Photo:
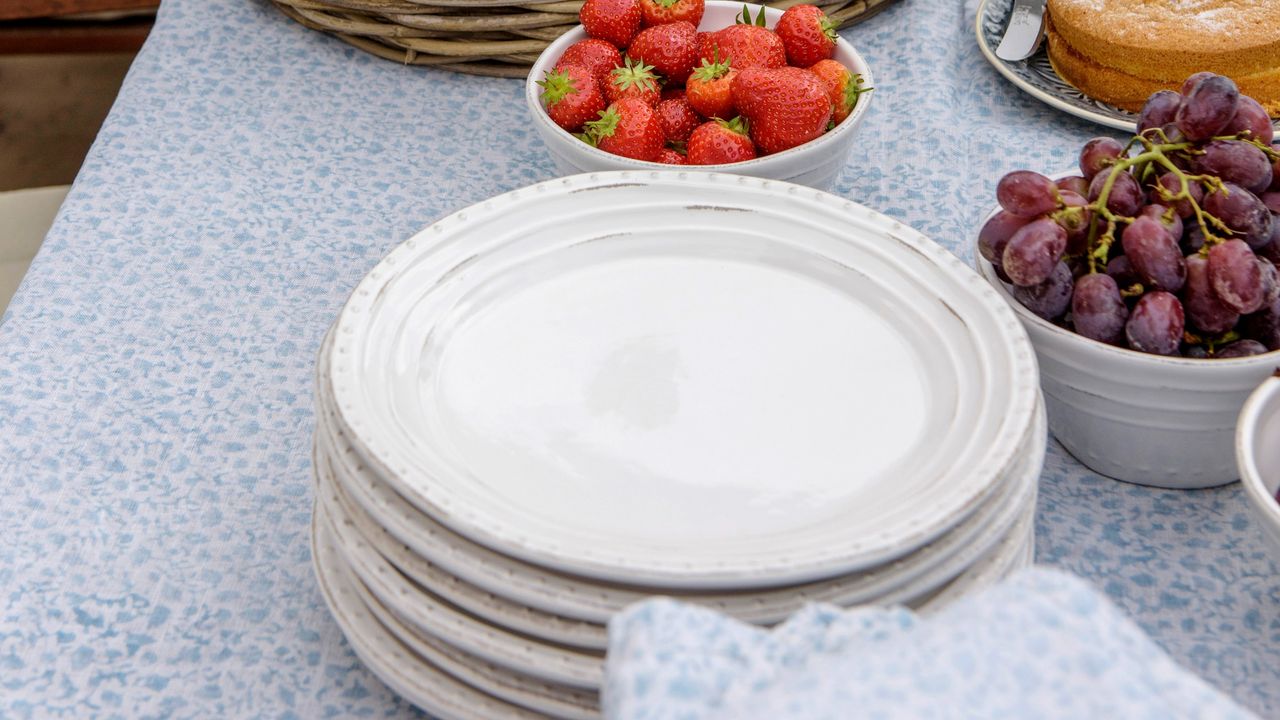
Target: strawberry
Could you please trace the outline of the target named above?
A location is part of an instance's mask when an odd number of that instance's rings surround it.
[[[699,60],[706,58],[710,58],[716,50],[713,40],[714,33],[699,31],[695,37],[699,55]]]
[[[691,165],[708,165],[734,163],[752,159],[757,156],[756,149],[747,133],[748,122],[739,117],[729,121],[723,120],[712,120],[697,127],[690,136],[687,145],[687,163]]]
[[[659,78],[654,74],[652,66],[627,58],[622,66],[614,68],[607,77],[603,87],[606,101],[612,103],[626,97],[637,97],[650,105],[656,105],[660,99]]]
[[[668,148],[663,148],[656,157],[654,161],[662,164],[681,165],[687,164],[686,157],[675,150]]]
[[[659,100],[682,99],[686,97],[686,91],[684,87],[674,86],[667,86],[663,88]]]
[[[656,72],[670,83],[680,84],[685,82],[697,61],[696,27],[685,20],[646,28],[640,31],[627,49],[628,57],[653,66]]]
[[[731,89],[732,83],[737,74],[737,70],[733,69],[728,62],[719,60],[718,52],[713,52],[712,60],[703,59],[700,67],[693,71],[686,83],[686,92],[689,103],[695,111],[708,118],[727,118],[733,115],[735,111]]]
[[[565,51],[557,62],[555,67],[559,68],[566,65],[578,65],[587,69],[596,80],[598,84],[603,84],[605,78],[613,68],[623,63],[621,55],[614,45],[604,40],[589,38],[573,44]]]
[[[645,161],[653,161],[663,148],[664,138],[662,124],[652,106],[634,97],[621,99],[613,103],[601,114],[598,120],[586,123],[587,133],[595,140],[597,147],[613,154]]]
[[[708,38],[700,56],[699,60],[715,60],[715,52],[738,71],[757,66],[773,68],[786,66],[786,52],[781,40],[776,34],[764,27],[744,24],[735,24],[715,32]]]
[[[689,22],[696,27],[704,14],[705,4],[704,0],[641,0],[642,24],[646,27],[681,21]]]
[[[639,0],[585,0],[579,14],[580,21],[589,37],[608,41],[618,48],[624,48],[628,46],[640,28],[642,17]]]
[[[810,141],[825,132],[833,112],[831,102],[819,77],[808,70],[793,67],[773,68],[752,67],[739,72],[732,85],[736,107],[749,122],[751,138],[763,155],[777,153]]]
[[[806,4],[794,6],[786,10],[776,23],[775,30],[784,45],[787,61],[791,66],[807,68],[822,60],[832,58],[835,54],[837,37],[835,25],[818,6]]]
[[[547,72],[543,80],[536,82],[542,88],[541,99],[550,118],[559,126],[571,132],[579,131],[587,121],[593,120],[606,105],[598,83],[587,69],[578,65],[566,65]]]
[[[656,112],[663,126],[665,139],[669,142],[683,142],[687,140],[693,129],[701,123],[701,119],[685,99],[661,100],[656,107]]]
[[[832,123],[838,124],[848,117],[857,102],[860,95],[871,90],[861,85],[862,79],[860,75],[856,75],[835,59],[820,60],[807,69],[816,75],[823,84],[833,108]]]

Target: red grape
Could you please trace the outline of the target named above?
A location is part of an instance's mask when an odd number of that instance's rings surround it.
[[[1175,196],[1181,192],[1181,181],[1176,173],[1169,171],[1159,177],[1157,183]],[[1196,204],[1202,203],[1204,195],[1204,188],[1198,181],[1188,180],[1187,185],[1188,193]],[[1183,219],[1192,215],[1194,211],[1192,203],[1186,200],[1179,200],[1173,204],[1175,210]],[[1162,203],[1167,203],[1157,194],[1153,193],[1153,202],[1158,201]]]
[[[1280,191],[1280,142],[1273,142],[1271,148],[1277,153],[1276,157],[1272,162],[1273,178],[1271,187],[1268,189],[1275,191]]]
[[[1177,243],[1159,221],[1147,216],[1140,216],[1124,230],[1121,238],[1124,252],[1146,287],[1175,292],[1182,288],[1186,278],[1186,268],[1182,253]]]
[[[1139,115],[1137,129],[1140,134],[1149,129],[1162,127],[1167,124],[1174,122],[1178,110],[1183,99],[1179,93],[1169,90],[1162,90],[1153,94],[1148,98]]]
[[[1280,272],[1269,258],[1257,257],[1263,289],[1263,307],[1270,306],[1280,294]]]
[[[1123,336],[1125,323],[1129,313],[1114,279],[1109,275],[1102,273],[1093,273],[1079,278],[1076,282],[1071,304],[1073,324],[1077,333],[1094,340],[1110,344],[1119,344]]]
[[[1214,292],[1223,303],[1241,314],[1252,313],[1260,308],[1265,298],[1260,269],[1256,256],[1243,240],[1232,239],[1212,247],[1209,252],[1208,263],[1208,274]]]
[[[1124,154],[1124,146],[1118,141],[1110,137],[1102,136],[1091,139],[1083,146],[1079,158],[1079,167],[1085,179],[1092,179],[1103,169],[1107,167]]]
[[[1107,199],[1106,206],[1111,212],[1124,217],[1134,217],[1141,208],[1145,199],[1143,191],[1131,174],[1122,171],[1117,174],[1114,168],[1109,168],[1094,175],[1090,185],[1088,199],[1092,201],[1098,200],[1109,175],[1116,174],[1116,179],[1113,184]]]
[[[1268,157],[1256,146],[1246,142],[1233,140],[1215,140],[1201,147],[1202,154],[1198,155],[1195,164],[1196,172],[1217,176],[1223,181],[1233,183],[1256,193],[1261,193],[1269,187],[1273,178],[1271,163]]]
[[[1255,195],[1244,188],[1231,183],[1224,183],[1225,192],[1211,192],[1206,195],[1203,209],[1220,220],[1251,247],[1260,247],[1270,241],[1272,230],[1272,216],[1264,203]]]
[[[1130,260],[1126,255],[1121,254],[1111,259],[1107,264],[1105,272],[1113,278],[1120,289],[1127,289],[1142,283],[1142,279],[1137,273]]]
[[[1087,250],[1087,241],[1093,213],[1087,208],[1088,202],[1084,197],[1072,191],[1064,190],[1060,192],[1064,207],[1078,207],[1083,209],[1077,214],[1063,214],[1054,220],[1067,231],[1068,240],[1067,253],[1072,254],[1084,254]]]
[[[1205,241],[1202,229],[1198,223],[1193,223],[1188,226],[1183,236],[1181,247],[1185,254],[1192,254],[1200,251],[1203,246]]]
[[[1269,350],[1280,350],[1280,300],[1276,300],[1260,311],[1246,317],[1242,323],[1242,330],[1246,336],[1258,341]]]
[[[1202,71],[1193,74],[1186,79],[1180,88],[1180,93],[1184,96],[1188,95],[1200,82],[1215,75],[1213,72]]]
[[[1041,174],[1029,171],[1021,170],[1011,172],[1002,177],[997,185],[997,200],[1004,209],[1012,214],[1027,218],[1033,218],[1051,212],[1057,208],[1057,189],[1053,182]]]
[[[1184,323],[1184,314],[1182,305],[1172,293],[1157,291],[1143,295],[1134,308],[1125,326],[1125,334],[1129,345],[1132,349],[1160,355],[1176,355],[1183,337]]]
[[[1073,192],[1083,197],[1087,195],[1089,183],[1087,179],[1081,176],[1067,176],[1054,181],[1055,185],[1062,191],[1068,191]]]
[[[1195,83],[1186,96],[1176,115],[1176,125],[1188,139],[1194,141],[1201,141],[1220,134],[1231,122],[1234,116],[1239,93],[1237,86],[1232,80],[1220,75],[1212,75]]]
[[[1265,258],[1276,264],[1280,265],[1280,218],[1273,222],[1272,240],[1254,251],[1260,258]]]
[[[1186,256],[1187,278],[1183,291],[1184,308],[1186,313],[1186,320],[1195,328],[1205,333],[1218,334],[1226,331],[1235,326],[1239,319],[1239,314],[1221,301],[1213,290],[1209,275],[1207,259],[1197,253]]]
[[[1250,339],[1245,339],[1234,342],[1222,347],[1215,353],[1215,357],[1224,359],[1245,357],[1263,354],[1267,352],[1268,348],[1258,341]]]
[[[1140,215],[1149,217],[1159,222],[1173,238],[1180,239],[1184,231],[1184,224],[1176,212],[1170,212],[1168,207],[1159,203],[1153,203],[1142,208]]]
[[[1148,353],[1192,358],[1245,357],[1280,348],[1280,146],[1265,107],[1243,94],[1231,78],[1206,71],[1189,76],[1179,91],[1161,90],[1149,96],[1138,117],[1138,134],[1129,145],[1113,137],[1095,137],[1083,145],[1077,158],[1080,173],[1053,180],[1030,170],[1016,170],[1001,177],[995,191],[1001,208],[979,230],[978,249],[1020,304],[1034,314],[1093,340]],[[1108,233],[1102,244],[1088,245],[1091,228]]]
[[[1253,138],[1268,144],[1272,142],[1274,137],[1274,129],[1270,118],[1266,110],[1254,98],[1244,95],[1240,95],[1237,101],[1235,116],[1226,129],[1225,134],[1236,134],[1242,132],[1249,132]]]
[[[1012,294],[1021,304],[1035,314],[1047,320],[1053,321],[1063,316],[1070,305],[1074,286],[1074,279],[1071,270],[1066,263],[1060,261],[1046,280],[1038,285],[1032,286],[1013,286]]]
[[[1050,218],[1040,218],[1018,229],[1006,244],[1002,258],[1002,267],[1015,285],[1028,286],[1038,285],[1050,276],[1065,250],[1067,239],[1066,231]]]
[[[1072,276],[1077,279],[1092,272],[1088,259],[1082,256],[1066,257],[1065,260],[1072,272]]]
[[[1028,218],[1023,218],[1005,211],[1001,210],[989,219],[983,226],[979,233],[978,248],[982,257],[997,266],[1002,265],[1004,248],[1014,233],[1029,222]]]

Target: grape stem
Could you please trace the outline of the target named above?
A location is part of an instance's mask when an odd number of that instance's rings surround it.
[[[1118,176],[1132,168],[1136,168],[1135,175],[1141,184],[1157,165],[1174,174],[1179,179],[1179,190],[1175,193],[1156,183],[1156,191],[1162,201],[1171,206],[1181,201],[1188,202],[1204,237],[1204,244],[1200,251],[1205,256],[1211,247],[1225,241],[1234,232],[1218,218],[1204,211],[1190,193],[1190,183],[1194,181],[1202,183],[1207,193],[1227,191],[1220,179],[1211,175],[1186,173],[1169,158],[1171,153],[1198,154],[1192,142],[1172,142],[1161,128],[1153,128],[1132,138],[1121,156],[1107,164],[1111,169],[1096,200],[1085,207],[1093,211],[1087,243],[1090,274],[1101,272],[1105,266],[1120,223],[1131,224],[1135,219],[1112,212],[1106,205]],[[1253,143],[1274,159],[1276,152],[1259,141],[1240,135],[1214,139],[1235,139]],[[1127,155],[1135,145],[1141,145],[1144,151],[1132,156]],[[1077,209],[1064,207],[1063,211]]]
[[[1225,345],[1241,339],[1241,335],[1236,330],[1229,330],[1222,334],[1217,336],[1199,336],[1189,331],[1184,331],[1184,340],[1187,344],[1194,345],[1204,344],[1210,357],[1214,355],[1218,346]]]
[[[1218,136],[1211,139],[1216,140],[1236,140],[1253,145],[1258,148],[1273,162],[1280,158],[1280,152],[1277,152],[1272,146],[1257,139],[1250,133],[1242,133],[1231,136]]]

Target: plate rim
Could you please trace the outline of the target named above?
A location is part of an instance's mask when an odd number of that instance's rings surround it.
[[[977,531],[942,558],[904,579],[897,579],[870,593],[876,595],[852,601],[824,598],[817,600],[844,606],[872,602],[882,602],[884,598],[895,598],[899,601],[915,600],[938,588],[940,580],[964,572],[972,560],[972,547],[979,545],[986,549],[994,548],[1029,513],[1034,514],[1034,500],[1039,478],[1042,473],[1048,436],[1046,417],[1042,401],[1030,430],[1017,475],[1006,480],[1009,485],[1002,507],[981,523]],[[340,477],[330,458],[325,461],[327,473],[323,479],[317,479],[317,491],[323,490],[326,496],[320,501],[331,521],[343,521],[350,525],[368,547],[368,551],[376,553],[410,581],[414,577],[367,535],[369,523],[385,532],[392,542],[403,545],[395,535],[349,495],[350,478]],[[745,621],[768,624],[780,621],[799,610],[799,605],[766,617],[745,617],[721,606],[716,610]],[[443,566],[437,557],[423,557],[407,546],[407,552],[429,564],[439,567],[460,582],[470,584],[466,578],[457,575]],[[519,598],[495,590],[489,591],[516,605],[535,607]],[[356,511],[369,514],[367,522],[353,517],[347,503],[357,504]],[[501,619],[492,620],[481,615],[486,622],[506,626]],[[1000,529],[996,534],[982,530],[993,525]],[[332,448],[317,451],[328,456],[337,451]],[[546,642],[565,644],[550,636]],[[331,498],[337,502],[336,510],[329,507]],[[920,585],[935,584],[921,593]]]
[[[333,424],[338,420],[324,390],[323,369],[317,371],[318,403],[317,442],[326,445],[316,451],[324,454],[333,480],[347,503],[352,503],[386,534],[391,542],[405,547],[407,552],[479,589],[502,597],[514,603],[534,608],[553,616],[577,622],[600,624],[607,621],[609,615],[602,607],[599,613],[584,611],[581,606],[566,611],[564,606],[554,607],[544,598],[530,600],[531,596],[521,589],[513,596],[508,585],[501,585],[495,580],[477,583],[470,572],[458,573],[452,567],[468,567],[462,558],[473,551],[496,556],[493,561],[507,565],[506,572],[529,573],[547,575],[540,567],[526,564],[462,537],[451,537],[447,526],[425,533],[431,540],[425,541],[412,528],[412,520],[400,518],[386,506],[387,498],[382,499],[382,509],[377,508],[378,502],[364,492],[363,485],[370,485],[369,492],[396,496],[394,489],[385,484],[376,492],[370,482],[383,483],[379,478],[355,477],[343,460],[332,460],[334,456],[353,452],[349,442],[342,442],[343,430]],[[1038,398],[1036,414],[1024,435],[1013,471],[1017,476],[1006,474],[1000,482],[1015,484],[1026,474],[1029,484],[1034,482],[1042,472],[1048,431],[1043,411],[1043,400]],[[919,575],[925,575],[962,550],[958,546],[948,548],[940,558],[930,558],[923,569],[914,569],[907,579],[883,580],[873,586],[881,589],[863,591],[867,593],[885,593]],[[771,611],[758,614],[740,614],[742,619],[769,623],[783,620],[789,611]],[[848,578],[839,577],[807,584],[809,593],[841,587]],[[1004,503],[1016,503],[1026,491],[1008,486],[996,490]],[[960,523],[971,523],[966,539],[957,542],[970,543],[981,535],[981,528],[974,525],[979,519],[971,516]],[[556,573],[555,578],[563,590],[566,586],[576,594],[577,579]],[[906,558],[901,558],[875,570],[892,574]],[[417,548],[425,542],[436,543],[445,546],[426,553]],[[412,512],[421,512],[404,498],[397,498]],[[1000,516],[997,509],[980,522],[985,523]],[[820,601],[842,603],[849,601],[825,596]],[[720,611],[739,616],[733,609],[721,605]],[[595,597],[591,589],[580,592],[583,597]],[[570,640],[557,639],[559,643],[577,645]],[[424,516],[426,522],[437,523],[429,516]],[[502,570],[496,566],[492,572],[501,574]],[[321,354],[327,352],[327,345],[322,345]],[[490,559],[480,558],[487,567]],[[994,493],[987,501],[997,499]],[[620,599],[619,605],[629,602]],[[353,472],[362,472],[357,466]]]
[[[1019,89],[1040,101],[1070,115],[1115,129],[1136,132],[1136,122],[1118,117],[1084,109],[1065,102],[1053,95],[1027,82],[1009,69],[1005,61],[997,57],[986,41],[983,31],[983,24],[992,0],[981,0],[977,9],[974,28],[978,46],[981,52],[990,64],[1007,80]]]
[[[477,519],[430,498],[431,494],[393,469],[397,454],[375,446],[362,426],[378,418],[352,416],[371,413],[355,388],[358,384],[352,362],[339,359],[347,350],[343,341],[353,333],[381,293],[394,279],[403,255],[420,258],[431,241],[465,231],[469,222],[489,218],[514,201],[523,204],[541,196],[619,185],[642,185],[665,188],[697,189],[698,185],[723,189],[746,186],[751,193],[743,198],[770,196],[840,214],[877,229],[876,234],[899,252],[913,251],[934,272],[953,278],[952,293],[966,296],[977,314],[987,317],[988,330],[997,340],[999,363],[1009,365],[1009,410],[1001,426],[1029,423],[1038,386],[1038,373],[1028,337],[1013,313],[988,284],[952,253],[908,226],[851,200],[784,182],[731,175],[676,171],[614,171],[581,174],[540,183],[475,203],[437,221],[390,251],[358,284],[337,318],[334,351],[329,368],[338,412],[366,460],[413,504],[465,537],[495,550],[562,571],[602,579],[620,578],[661,587],[755,587],[852,572],[904,554],[954,526],[976,506],[1016,454],[1017,440],[1000,433],[986,459],[1001,466],[981,473],[983,477],[967,494],[955,494],[951,515],[940,521],[941,511],[917,528],[895,527],[893,539],[874,539],[854,550],[826,553],[797,567],[792,557],[767,562],[738,560],[712,568],[645,557],[585,557],[562,548],[531,547],[515,528],[498,532]]]
[[[384,628],[381,644],[392,641],[401,647],[388,649],[376,646],[380,643],[365,636],[356,629],[357,620],[349,617],[351,608],[337,602],[337,590],[331,586],[334,579],[330,573],[351,571],[341,567],[327,567],[335,560],[329,552],[320,552],[319,522],[314,505],[308,535],[312,570],[323,600],[347,644],[369,672],[392,691],[418,708],[447,720],[462,718],[490,719],[496,717],[512,720],[537,720],[539,714],[486,695],[454,679],[442,670],[435,668],[433,677],[428,680],[421,678],[407,678],[396,662],[398,652],[414,656],[413,652]],[[445,690],[433,698],[431,691],[413,685],[424,685],[434,682],[435,690]],[[458,693],[482,704],[482,708],[473,707],[470,702],[459,703]],[[478,709],[501,711],[499,715],[475,715]],[[369,617],[365,623],[377,624],[376,619]]]

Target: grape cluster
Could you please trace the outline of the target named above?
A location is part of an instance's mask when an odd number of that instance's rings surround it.
[[[1179,92],[1161,90],[1150,97],[1139,117],[1137,134],[1126,145],[1106,136],[1085,143],[1079,157],[1080,174],[1055,180],[1025,169],[1006,174],[997,185],[997,198],[1001,208],[979,231],[979,249],[1020,303],[1037,315],[1093,340],[1154,354],[1195,358],[1233,358],[1280,350],[1280,150],[1267,112],[1253,99],[1240,94],[1233,80],[1207,72],[1189,77]]]

